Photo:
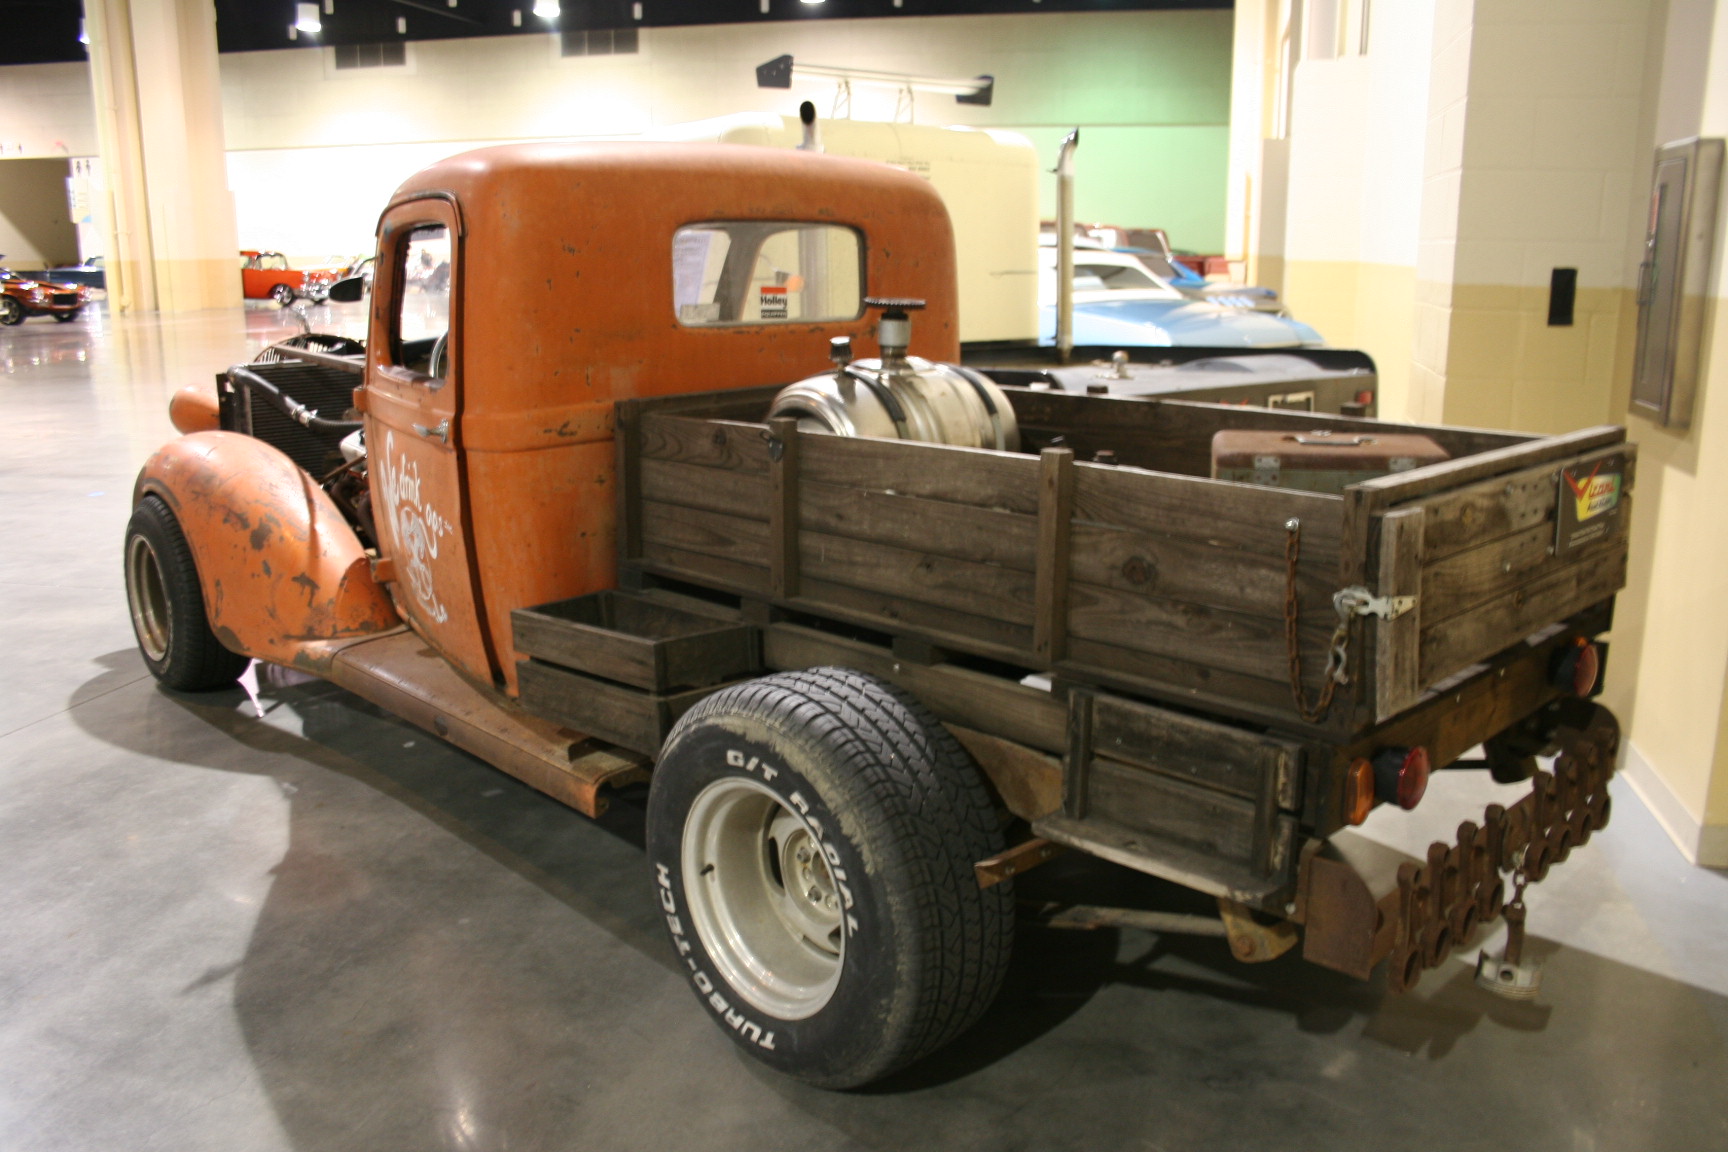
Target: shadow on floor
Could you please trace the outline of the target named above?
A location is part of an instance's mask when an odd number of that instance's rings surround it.
[[[74,695],[74,718],[89,734],[144,755],[276,779],[290,805],[290,841],[238,968],[204,973],[193,988],[233,977],[236,1016],[262,1082],[295,1148],[715,1148],[1196,1149],[1290,1143],[1333,1149],[1512,1147],[1527,1149],[1728,1147],[1719,1086],[1728,1080],[1723,999],[1606,959],[1532,941],[1548,963],[1548,992],[1538,1005],[1513,1004],[1479,991],[1463,963],[1429,974],[1413,994],[1398,997],[1287,957],[1264,966],[1237,965],[1219,940],[1022,926],[1005,991],[980,1025],[947,1049],[863,1093],[821,1093],[767,1071],[735,1052],[695,1004],[671,961],[641,850],[645,789],[625,790],[602,820],[590,822],[462,753],[320,681],[270,688],[267,719],[253,717],[238,690],[192,698],[137,684],[137,658],[128,651]],[[1196,894],[1090,858],[1069,855],[1022,879],[1020,898],[1205,912]]]

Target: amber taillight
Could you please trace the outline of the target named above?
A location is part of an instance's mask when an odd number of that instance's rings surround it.
[[[1580,698],[1588,698],[1596,688],[1600,673],[1601,659],[1599,647],[1586,637],[1577,637],[1572,643],[1560,649],[1554,663],[1552,679],[1554,686],[1564,691],[1570,691]]]
[[[1350,825],[1360,825],[1367,819],[1375,802],[1375,772],[1373,764],[1367,759],[1358,757],[1350,763],[1346,782],[1344,815]]]

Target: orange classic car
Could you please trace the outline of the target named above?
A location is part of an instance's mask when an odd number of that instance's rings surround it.
[[[242,250],[240,254],[243,296],[248,299],[271,299],[285,306],[301,295],[317,303],[327,299],[329,287],[337,278],[336,272],[322,269],[302,270],[291,269],[285,256],[278,252]]]

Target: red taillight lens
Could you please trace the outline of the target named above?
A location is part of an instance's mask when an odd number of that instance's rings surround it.
[[[1553,666],[1552,684],[1564,691],[1570,691],[1580,698],[1588,698],[1595,689],[1600,674],[1601,660],[1599,647],[1586,638],[1578,637],[1573,642],[1560,650]]]
[[[1378,753],[1373,760],[1376,798],[1386,802],[1393,803],[1406,810],[1414,809],[1424,796],[1431,769],[1429,754],[1426,749],[1418,746],[1409,748],[1389,748]]]
[[[1375,802],[1375,771],[1372,763],[1364,758],[1357,758],[1349,764],[1345,798],[1345,818],[1350,825],[1360,825],[1366,820]]]
[[[1374,402],[1375,394],[1372,390],[1363,389],[1356,393],[1355,402],[1364,405],[1370,405]]]

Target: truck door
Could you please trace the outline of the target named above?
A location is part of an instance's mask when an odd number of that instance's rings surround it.
[[[461,295],[462,271],[460,217],[453,200],[426,198],[393,206],[382,220],[368,349],[369,369],[364,405],[366,444],[383,571],[399,609],[416,631],[460,669],[483,682],[497,679],[496,660],[485,627],[479,588],[474,573],[462,447]]]

